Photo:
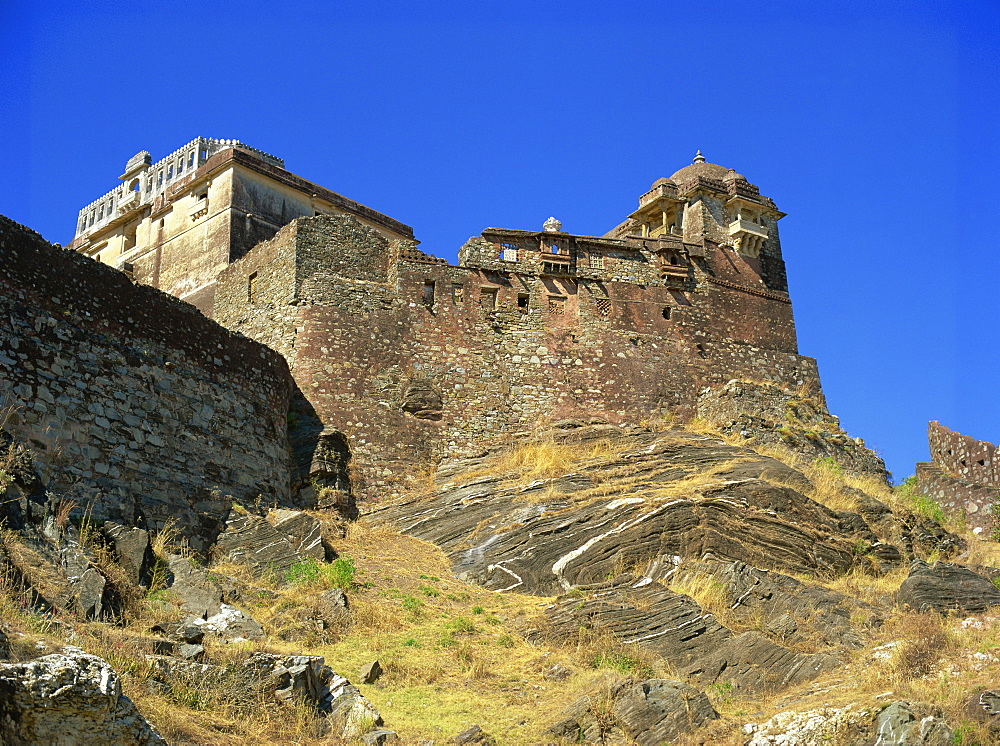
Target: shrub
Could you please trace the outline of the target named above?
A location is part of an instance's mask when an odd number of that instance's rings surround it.
[[[353,587],[356,570],[353,559],[346,557],[342,557],[329,564],[321,563],[312,558],[308,558],[292,565],[286,573],[285,578],[286,582],[292,585],[319,585],[330,588],[339,588],[346,591]]]
[[[935,500],[918,492],[917,476],[910,476],[899,485],[893,488],[897,496],[901,498],[910,510],[919,515],[939,523],[943,522],[945,518],[942,508]]]

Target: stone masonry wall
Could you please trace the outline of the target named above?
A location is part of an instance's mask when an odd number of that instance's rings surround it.
[[[384,238],[350,218],[323,216],[296,221],[220,274],[214,316],[221,323],[277,348],[287,356],[297,383],[325,427],[342,431],[350,444],[355,466],[355,486],[362,501],[391,495],[401,482],[414,481],[442,455],[470,453],[488,439],[530,429],[542,422],[572,417],[634,423],[666,415],[691,417],[700,386],[736,378],[751,378],[820,391],[815,362],[794,353],[794,330],[787,301],[711,283],[682,290],[581,277],[552,277],[495,269],[451,266]],[[712,314],[712,305],[740,307],[744,312],[723,320]],[[760,328],[760,347],[738,342],[739,335],[754,333]],[[245,302],[251,282],[256,296],[253,303]],[[289,276],[289,257],[294,257],[294,279]]]
[[[98,519],[108,518],[132,525],[143,519],[156,526],[174,518],[196,550],[204,550],[223,525],[232,502],[280,504],[288,500],[288,457],[286,415],[292,385],[286,364],[278,354],[207,319],[193,307],[152,288],[134,285],[121,273],[74,252],[56,249],[28,230],[0,216],[0,307],[5,322],[0,328],[0,396],[4,405],[3,429],[32,450],[50,490],[75,502]]]
[[[920,492],[938,502],[946,512],[963,514],[973,532],[990,534],[996,526],[992,508],[1000,499],[1000,467],[997,463],[998,446],[985,441],[979,441],[946,428],[936,421],[931,421],[928,426],[928,438],[932,462],[916,464],[916,475]]]

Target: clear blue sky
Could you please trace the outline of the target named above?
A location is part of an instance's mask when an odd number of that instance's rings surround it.
[[[848,431],[879,450],[899,479],[927,457],[925,426],[930,418],[980,439],[1000,441],[998,256],[1000,163],[998,158],[1000,3],[982,2],[555,2],[115,2],[3,0],[0,4],[0,211],[59,243],[69,242],[78,209],[113,188],[127,158],[144,148],[158,159],[196,136],[235,138],[284,158],[289,170],[409,223],[427,251],[453,259],[462,241],[487,226],[535,228],[554,214],[569,232],[600,235],[624,218],[650,183],[689,163],[695,150],[744,174],[787,213],[781,229],[802,354],[817,357],[830,406]]]

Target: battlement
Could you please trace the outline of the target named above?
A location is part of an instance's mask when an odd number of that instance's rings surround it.
[[[284,160],[236,140],[198,137],[153,164],[149,151],[142,151],[128,160],[124,172],[119,178],[123,183],[83,208],[78,213],[75,239],[99,230],[137,211],[140,207],[151,203],[176,181],[196,170],[217,153],[224,150],[237,148],[251,153],[263,161],[280,168],[284,167]]]

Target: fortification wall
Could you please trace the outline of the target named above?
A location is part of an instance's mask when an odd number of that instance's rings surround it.
[[[1000,467],[997,463],[998,446],[985,441],[979,441],[951,430],[932,420],[928,425],[928,439],[932,462],[916,464],[916,473],[919,491],[938,502],[946,512],[963,516],[970,528],[977,533],[990,536],[997,525],[992,509],[1000,500]]]
[[[931,456],[934,462],[938,464],[945,473],[967,481],[1000,488],[1000,466],[997,462],[998,447],[986,441],[979,441],[946,428],[936,421],[930,421],[928,427],[928,438]]]
[[[289,498],[286,414],[292,385],[286,364],[278,354],[207,319],[193,307],[150,287],[134,285],[121,273],[74,252],[56,249],[28,230],[0,216],[0,312],[7,322],[0,327],[0,395],[4,404],[3,429],[31,448],[51,490],[90,511],[96,519],[106,518],[134,525],[142,519],[157,525],[174,518],[197,551],[205,548],[221,528],[232,503],[283,503]]]
[[[496,269],[450,266],[383,237],[349,217],[323,216],[296,221],[227,269],[219,276],[214,317],[220,322],[281,350],[288,359],[297,383],[325,427],[343,431],[350,443],[355,465],[355,485],[362,501],[393,493],[401,481],[415,481],[439,456],[472,452],[490,439],[533,428],[537,423],[571,417],[633,423],[666,415],[691,417],[700,386],[733,378],[753,378],[820,391],[815,361],[795,354],[790,308],[786,302],[717,285],[684,291],[590,278],[540,276]],[[730,296],[748,318],[722,319],[711,310]],[[736,343],[731,337],[760,329],[761,346]],[[256,300],[248,305],[245,298],[252,284]]]

